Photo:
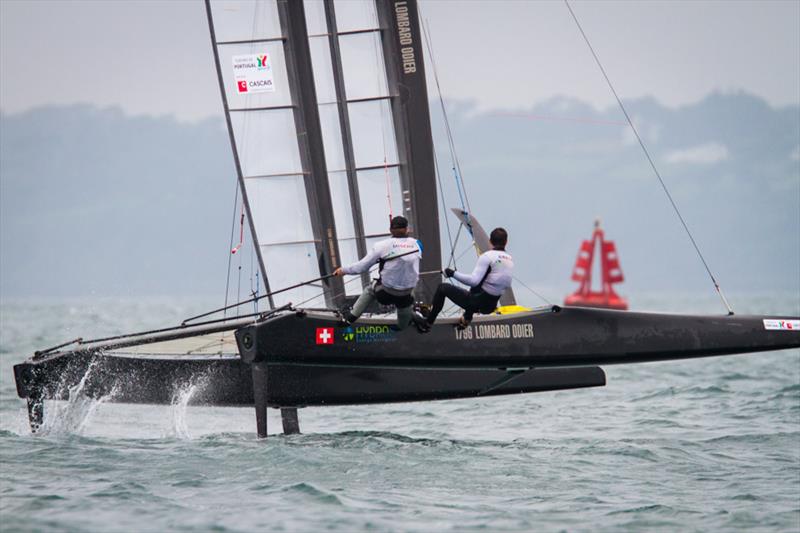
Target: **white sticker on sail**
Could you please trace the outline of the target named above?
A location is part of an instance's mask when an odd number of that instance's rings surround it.
[[[232,57],[232,63],[234,74],[234,80],[237,86],[237,90],[239,94],[245,94],[275,91],[270,55],[266,52],[258,54],[238,55]]]
[[[769,319],[763,319],[764,328],[767,330],[779,330],[796,331],[800,331],[800,320]]]

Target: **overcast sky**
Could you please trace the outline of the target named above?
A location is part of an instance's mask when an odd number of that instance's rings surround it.
[[[11,113],[47,104],[91,103],[101,106],[118,105],[129,114],[174,115],[185,121],[221,115],[221,105],[213,64],[204,7],[201,1],[90,1],[0,0],[1,41],[0,110]],[[800,103],[800,2],[796,0],[775,1],[615,2],[573,0],[572,6],[623,99],[651,95],[670,107],[695,102],[711,91],[749,91],[776,106]],[[428,0],[422,3],[422,15],[429,23],[445,97],[474,100],[482,109],[523,109],[555,95],[574,96],[601,108],[613,104],[613,99],[562,1],[469,2]]]

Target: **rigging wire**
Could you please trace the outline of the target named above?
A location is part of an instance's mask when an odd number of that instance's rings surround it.
[[[440,86],[428,21],[426,18],[423,22],[423,33],[437,89],[438,97],[443,115],[455,182],[466,224],[460,222],[456,241],[450,240],[450,257],[448,261],[448,268],[451,263],[455,266],[457,261],[454,256],[461,229],[465,224],[469,233],[473,238],[473,245],[477,251],[477,246],[474,239],[470,213],[471,209],[462,174],[449,121]],[[439,186],[444,197],[438,166],[438,162],[434,149],[434,158]],[[450,230],[448,222],[448,237]],[[446,208],[444,217],[447,218]]]
[[[456,261],[460,259],[467,253],[470,251],[474,250],[474,247],[470,246],[467,246],[459,255],[455,260]]]
[[[258,313],[258,297],[260,293],[260,284],[259,271],[256,269],[254,264],[255,260],[254,246],[250,246],[250,273],[251,295],[254,299],[254,312]],[[253,282],[253,278],[255,278],[255,287]]]
[[[565,122],[602,125],[617,125],[628,126],[627,122],[606,120],[602,120],[580,117],[562,117],[550,116],[528,113],[501,111],[492,113],[493,115],[498,116],[517,118],[522,118],[537,121],[546,121]]]
[[[234,236],[237,206],[239,205],[239,199],[240,185],[238,175],[236,179],[236,187],[231,228],[231,235],[228,250],[229,249],[224,306],[227,309],[230,294],[231,272],[233,257],[239,250],[243,244],[244,240],[244,219],[245,215],[244,192],[242,190],[242,196],[240,226],[240,237],[239,242],[234,248]],[[249,114],[246,110],[243,114],[240,128],[241,150],[242,161],[248,150],[248,136]],[[259,12],[261,8],[260,4],[256,4],[254,8],[254,13],[251,28],[250,41],[254,40],[258,30],[260,17]],[[239,255],[237,299],[240,299],[240,294],[242,262],[241,255]],[[253,94],[244,94],[245,102],[245,109],[249,108]],[[239,143],[236,143],[235,149],[239,149]],[[256,239],[254,236],[253,241],[253,246],[255,246]],[[226,309],[223,316],[228,314]],[[252,52],[255,45],[251,45]],[[252,274],[252,260],[251,262],[251,276]],[[254,249],[251,246],[251,255]],[[237,308],[237,316],[240,314]]]
[[[240,237],[239,241],[235,247],[231,249],[231,254],[236,254],[242,246],[244,241],[244,221],[245,217],[244,208],[244,202],[242,202],[241,206],[240,229]]]
[[[465,224],[459,223],[458,229],[455,240],[451,248],[450,258],[448,261],[448,267],[450,267],[451,263],[455,266],[457,260],[454,255],[455,253],[456,247],[459,241],[462,229]],[[463,256],[463,252],[458,258],[459,260]]]
[[[376,102],[380,109],[380,119],[381,137],[384,160],[384,173],[386,188],[386,195],[388,210],[389,223],[393,217],[392,199],[391,190],[391,181],[388,164],[388,154],[386,138],[386,128],[387,118],[384,104],[384,100],[377,100]],[[383,82],[386,78],[385,67],[382,62],[380,55],[379,44],[378,42],[373,41],[373,48],[375,63],[376,86],[378,91],[376,96],[380,96],[381,89],[383,88]],[[389,97],[387,83],[386,88],[386,96]]]
[[[240,128],[242,143],[241,151],[242,159],[245,160],[244,156],[249,152],[250,139],[248,135],[250,112],[244,111],[242,118],[242,123]],[[245,211],[244,196],[245,192],[243,189],[242,196],[240,223],[240,240],[237,246],[231,249],[231,255],[236,254],[244,243],[244,229]],[[255,37],[260,28],[261,17],[259,13],[261,7],[258,3],[254,8],[254,13],[251,28],[251,40],[255,40]],[[242,258],[239,253],[237,272],[237,287],[236,291],[237,301],[241,300]],[[253,94],[245,94],[245,109],[249,108],[253,98]],[[237,307],[236,316],[241,315],[241,309]],[[254,52],[254,45],[250,44],[251,52]],[[253,246],[255,246],[256,239],[254,237],[253,242]],[[251,262],[251,277],[252,275],[252,260]]]
[[[228,250],[232,249],[233,245],[235,230],[236,214],[239,196],[239,183],[237,178],[235,186],[235,195],[230,239]],[[225,307],[228,306],[232,260],[233,258],[231,253],[228,253],[228,259],[226,280],[225,299]],[[222,315],[226,317],[226,314]]]
[[[442,206],[442,210],[446,227],[449,245],[451,250],[450,259],[448,262],[448,268],[453,260],[454,246],[454,242],[452,238],[451,229],[444,196],[444,191],[441,178],[435,146],[432,146],[435,168],[436,179],[440,193],[440,198]],[[459,231],[461,226],[459,225]]]
[[[611,82],[595,51],[568,1],[564,0],[564,2],[597,64],[636,138],[661,186],[679,219],[713,284],[727,310],[729,315],[733,315],[734,313],[698,246],[665,183],[642,139],[632,121],[626,109]]]
[[[463,210],[466,214],[466,219],[469,232],[472,234],[472,229],[470,219],[471,208],[463,179],[463,175],[458,158],[446,108],[444,102],[440,85],[433,49],[432,40],[430,36],[429,24],[426,18],[423,22],[423,31],[430,60],[439,101],[442,110],[451,158],[453,171],[457,189]]]
[[[237,291],[237,301],[241,301],[241,289],[242,267],[242,257],[240,253],[238,261],[238,268]],[[237,317],[240,313],[240,308],[237,308]]]
[[[435,143],[432,143],[432,148],[433,154],[435,175],[440,194],[440,198],[442,206],[442,211],[445,222],[450,250],[450,257],[448,261],[448,268],[453,261],[453,257],[455,250],[455,244],[453,240],[446,204],[442,177],[438,162],[438,156],[436,150]],[[435,68],[430,46],[428,45],[429,35],[423,23],[423,36],[426,42],[426,46],[431,64],[435,72]],[[459,233],[461,228],[461,224],[459,224]],[[420,5],[420,14],[422,9]]]
[[[292,304],[292,307],[297,309],[301,306],[314,300],[322,297],[325,294],[320,293],[300,302],[297,304]],[[419,273],[420,276],[437,273],[441,273],[441,270],[432,270],[430,271],[424,271]],[[344,282],[343,284],[345,287],[351,283],[355,281],[360,281],[360,276],[358,277],[353,277],[349,280]],[[342,295],[346,295],[346,289],[333,295],[335,298]],[[379,266],[377,264],[370,268],[369,273],[373,273],[375,268]],[[336,311],[335,309],[331,309],[332,311]]]
[[[553,306],[552,302],[551,302],[546,298],[531,288],[515,276],[512,276],[513,279],[519,283],[537,297],[543,301],[547,304],[551,306]]]

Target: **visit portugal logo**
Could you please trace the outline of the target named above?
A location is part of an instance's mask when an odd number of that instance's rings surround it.
[[[267,66],[268,55],[258,55],[257,57],[256,55],[258,69],[259,68],[266,68]]]

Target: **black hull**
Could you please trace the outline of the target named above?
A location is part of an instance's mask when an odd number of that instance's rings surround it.
[[[558,307],[513,315],[480,317],[464,332],[453,328],[453,319],[441,321],[426,335],[412,329],[396,332],[388,319],[367,319],[351,328],[342,327],[333,314],[284,312],[256,324],[239,323],[236,335],[241,356],[116,356],[112,350],[134,343],[124,340],[36,357],[14,367],[19,397],[39,399],[66,399],[70,389],[82,383],[82,393],[116,402],[166,404],[173,403],[179,390],[190,384],[198,384],[191,403],[214,405],[253,405],[253,367],[267,365],[268,405],[281,407],[422,401],[542,391],[605,385],[605,377],[599,365],[659,361],[800,347],[800,331],[766,329],[764,321],[773,317],[747,316],[691,316]],[[160,333],[155,340],[179,337],[175,332]],[[180,334],[186,336],[204,333],[198,329]]]
[[[479,317],[464,332],[454,328],[454,319],[437,322],[430,333],[420,334],[411,328],[400,332],[394,331],[387,320],[365,320],[350,328],[341,327],[329,313],[309,313],[304,316],[289,314],[258,324],[240,328],[236,333],[240,353],[246,362],[260,362],[367,367],[420,368],[473,368],[480,369],[585,366],[638,363],[786,349],[800,347],[800,330],[766,329],[765,320],[798,320],[778,317],[754,316],[702,316],[633,312],[572,307],[554,308],[503,316],[494,315]],[[323,330],[332,335],[324,345],[317,336]]]
[[[605,373],[597,367],[519,371],[486,370],[400,369],[268,364],[268,405],[275,407],[296,407],[440,400],[570,389],[605,385]],[[75,387],[79,387],[82,395],[117,403],[174,404],[181,391],[192,385],[197,385],[190,402],[197,405],[234,406],[253,406],[254,400],[251,367],[238,357],[197,359],[189,357],[146,358],[85,353],[58,354],[39,362],[28,362],[14,366],[18,395],[24,398],[66,400]]]

